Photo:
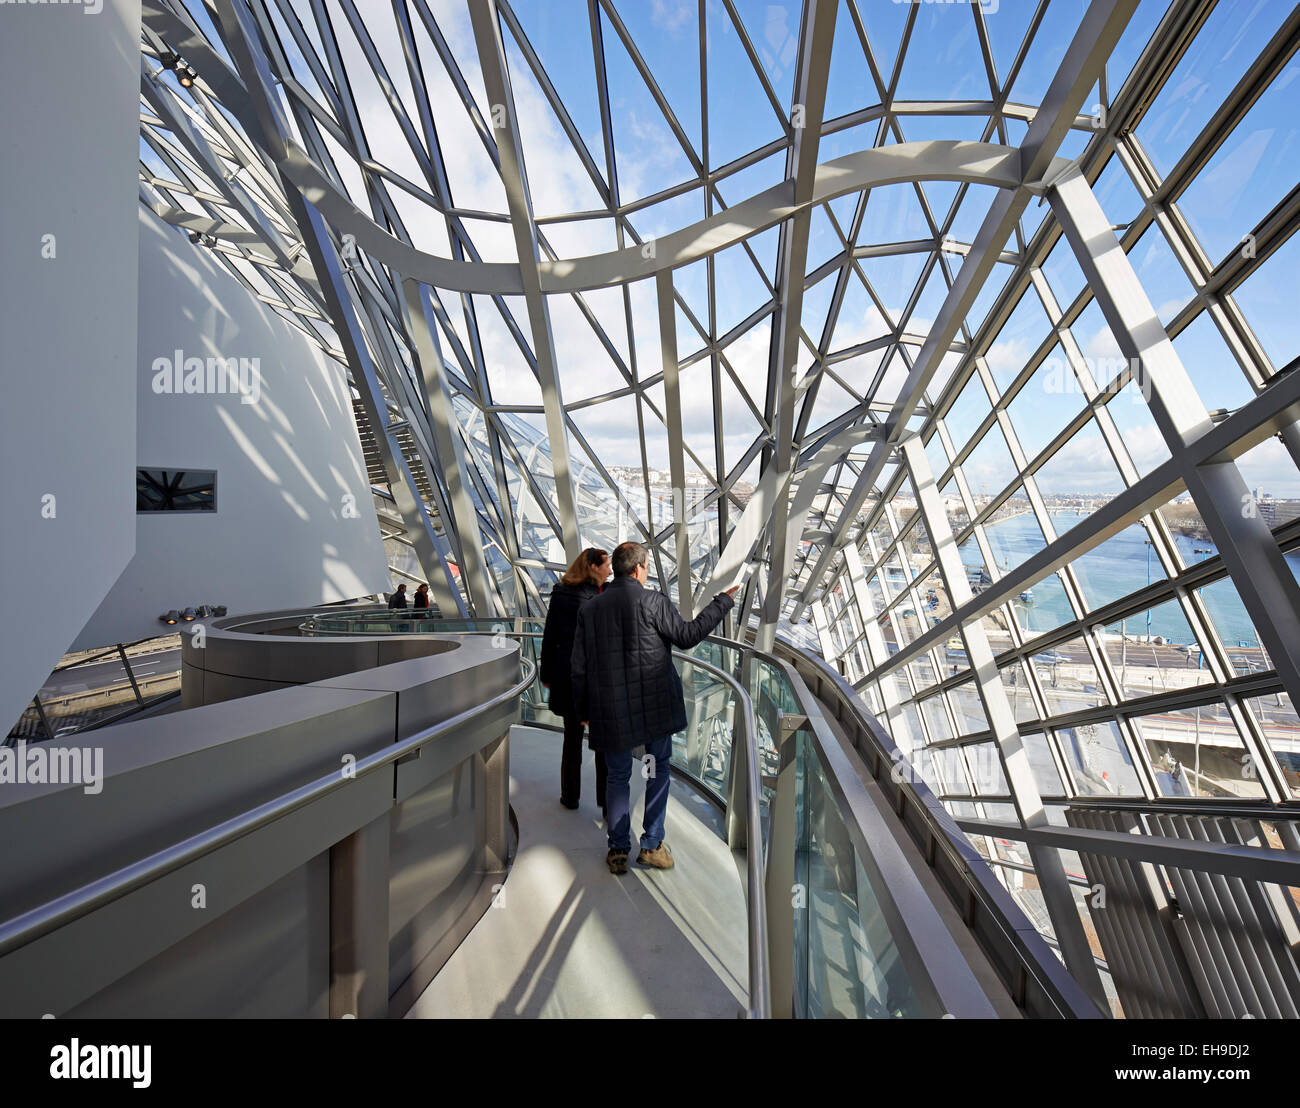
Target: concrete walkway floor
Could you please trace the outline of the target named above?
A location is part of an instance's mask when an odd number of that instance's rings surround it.
[[[519,821],[518,856],[496,901],[411,1008],[407,1018],[571,1018],[736,1017],[747,997],[747,925],[743,884],[744,858],[726,847],[720,811],[678,776],[672,782],[665,837],[677,864],[672,871],[657,871],[635,866],[635,844],[628,873],[618,878],[607,870],[605,828],[594,798],[594,755],[586,749],[581,807],[572,811],[559,805],[560,736],[554,732],[516,726],[510,736],[511,802]],[[645,783],[635,771],[632,783],[632,841],[640,834]]]

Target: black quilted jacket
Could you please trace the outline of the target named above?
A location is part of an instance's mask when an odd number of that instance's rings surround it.
[[[549,686],[549,708],[555,714],[561,716],[573,715],[570,673],[570,662],[580,606],[599,594],[600,590],[594,583],[585,582],[576,586],[569,586],[559,583],[555,585],[550,596],[539,662],[539,677],[543,684]]]
[[[614,578],[600,595],[581,606],[571,661],[573,704],[581,718],[588,721],[589,744],[596,750],[625,750],[685,729],[687,722],[682,686],[671,657],[671,648],[688,649],[698,644],[714,629],[735,602],[726,594],[718,594],[693,622],[685,622],[665,594],[645,588],[632,577]]]

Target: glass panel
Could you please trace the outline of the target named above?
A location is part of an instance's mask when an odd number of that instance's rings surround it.
[[[1039,682],[1045,698],[1049,715],[1054,716],[1102,705],[1106,703],[1098,675],[1085,641],[1080,637],[1032,655],[1031,662],[1039,678]]]
[[[1162,795],[1228,799],[1263,796],[1264,790],[1225,704],[1218,702],[1190,709],[1166,712],[1135,718],[1134,724],[1146,748],[1155,773],[1157,785]]]
[[[1046,541],[1026,496],[1021,491],[1011,497],[985,526],[985,536],[994,557],[995,567],[990,567],[996,577],[1004,576],[1046,546]]]
[[[678,666],[688,711],[688,728],[673,737],[673,761],[717,795],[724,797],[732,744],[733,692],[719,677],[699,667],[679,662]]]
[[[1279,765],[1283,779],[1293,798],[1300,798],[1300,722],[1289,695],[1281,691],[1267,696],[1251,698],[1244,701],[1260,728]]]
[[[1272,664],[1259,641],[1256,630],[1231,578],[1225,577],[1197,591],[1220,640],[1228,650],[1230,663],[1239,675],[1272,669]],[[1206,664],[1198,651],[1196,663],[1200,668]]]
[[[1201,662],[1202,652],[1177,600],[1171,600],[1106,628],[1108,654],[1120,683],[1121,697],[1126,700],[1208,683],[1213,678]],[[1127,634],[1121,635],[1121,627],[1127,628]]]
[[[1221,103],[1226,90],[1233,88],[1275,31],[1289,9],[1284,5],[1262,4],[1247,5],[1217,5],[1139,124],[1137,135],[1159,173],[1167,175]]]
[[[1003,687],[1014,714],[1017,723],[1037,719],[1039,714],[1035,705],[1027,677],[1021,663],[1017,661],[1000,670]]]
[[[971,680],[949,691],[949,702],[957,719],[960,734],[970,734],[987,730],[989,725],[975,685]]]
[[[936,696],[921,702],[920,707],[929,731],[931,741],[941,741],[953,737],[951,728],[943,702],[942,697]]]
[[[973,497],[987,499],[1003,490],[1016,476],[1016,468],[1004,436],[999,426],[995,424],[987,432],[976,447],[961,465]]]
[[[1052,630],[1076,618],[1064,587],[1058,575],[1054,573],[1026,588],[1011,605],[1018,625],[1028,638]],[[1053,518],[1070,513],[1052,512]]]
[[[1032,775],[1041,795],[1049,796],[1062,795],[1065,790],[1050,749],[1046,736],[1040,732],[1021,735]]]
[[[1115,721],[1105,721],[1058,730],[1057,735],[1062,751],[1073,773],[1081,796],[1140,795],[1142,791],[1138,775]]]
[[[1032,461],[1065,426],[1078,414],[1084,403],[1082,387],[1061,348],[1057,344],[1009,404],[1008,411],[1018,439],[1027,459]]]
[[[942,795],[971,795],[972,786],[968,778],[960,749],[955,747],[949,747],[929,752],[938,781],[934,784],[926,780],[936,792]]]
[[[1293,235],[1233,292],[1232,297],[1241,309],[1272,363],[1274,371],[1280,370],[1300,354],[1300,313],[1295,312],[1294,297],[1289,294],[1293,276],[1300,267],[1300,237]]]
[[[1159,558],[1154,552],[1146,529],[1135,523],[1074,560],[1073,567],[1079,579],[1085,601],[1090,611],[1099,608],[1165,577]],[[1126,627],[1130,633],[1135,629],[1131,623]]]
[[[806,891],[806,904],[795,907],[797,943],[795,962],[801,965],[796,1003],[800,1017],[919,1018],[925,1014],[902,961],[902,956],[840,814],[812,740],[801,732],[797,738],[798,839],[796,845],[796,880]]]
[[[995,743],[978,743],[962,748],[974,783],[977,794],[1006,796],[1011,792],[1002,767],[999,753]]]

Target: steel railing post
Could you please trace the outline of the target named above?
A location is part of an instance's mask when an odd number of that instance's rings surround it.
[[[784,726],[791,717],[782,715],[779,735],[775,736],[779,757],[775,794],[769,803],[769,832],[767,846],[765,883],[766,887],[767,931],[773,1018],[793,1018],[794,964],[794,904],[796,829],[795,825],[797,729]]]

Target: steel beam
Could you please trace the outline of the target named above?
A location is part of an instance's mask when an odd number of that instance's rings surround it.
[[[782,223],[778,249],[777,305],[773,315],[768,388],[776,387],[775,450],[768,466],[775,466],[776,493],[770,518],[772,554],[767,587],[754,644],[761,650],[771,650],[785,597],[785,586],[793,561],[794,546],[789,532],[790,504],[786,491],[790,487],[796,455],[795,432],[795,406],[800,387],[798,377],[803,299],[813,192],[838,0],[805,0],[795,83],[793,113],[802,115],[802,125],[796,127],[787,158],[786,176],[793,186],[794,215]]]
[[[407,278],[403,282],[408,318],[408,329],[415,343],[415,354],[421,374],[439,468],[446,483],[458,538],[461,558],[460,570],[476,617],[482,618],[502,614],[489,582],[478,519],[469,491],[466,475],[470,465],[459,430],[438,342],[427,291],[414,280]]]
[[[1065,166],[1055,154],[1137,5],[1137,0],[1092,0],[1019,150],[1019,186],[997,193],[973,244],[902,387],[887,420],[891,444],[904,435],[926,387],[947,353],[1031,198],[1030,186],[1041,190],[1044,175],[1050,178],[1064,172]],[[860,473],[853,495],[860,496],[876,484],[887,458],[883,454]],[[820,580],[814,574],[803,595],[811,598]]]
[[[286,179],[286,195],[321,286],[324,299],[353,373],[380,451],[389,485],[434,597],[443,613],[467,616],[467,610],[434,533],[433,524],[419,496],[414,477],[402,453],[348,284],[325,224],[317,209]],[[288,124],[270,90],[272,81],[267,63],[247,16],[234,0],[216,0],[228,50],[247,83],[262,137],[270,151],[283,150]]]
[[[470,5],[470,15],[484,84],[492,109],[494,130],[519,263],[517,267],[527,308],[544,407],[563,549],[568,562],[577,557],[580,549],[576,496],[571,472],[568,441],[549,310],[541,288],[539,266],[542,258],[524,164],[517,112],[506,65],[496,0],[478,0]]]
[[[1047,815],[982,622],[972,619],[961,627],[976,687],[1017,812],[1025,827],[1047,826]],[[1099,1006],[1105,1008],[1106,1001],[1099,974],[1070,889],[1063,862],[1055,848],[1029,846],[1042,894],[1069,971]],[[971,591],[956,543],[919,436],[911,435],[899,443],[922,518],[927,524],[945,589],[955,607],[971,598]]]
[[[686,500],[681,401],[676,332],[676,312],[672,271],[666,270],[656,275],[659,333],[665,395],[665,409],[668,438],[673,521],[676,551],[676,570],[678,606],[684,619],[693,619],[693,600],[691,590],[690,547]]]
[[[1151,414],[1227,567],[1243,603],[1290,696],[1300,699],[1300,589],[1234,461],[1192,461],[1191,449],[1212,427],[1211,420],[1132,266],[1085,178],[1076,169],[1059,178],[1047,192],[1051,205],[1124,357],[1140,367],[1140,383]]]

